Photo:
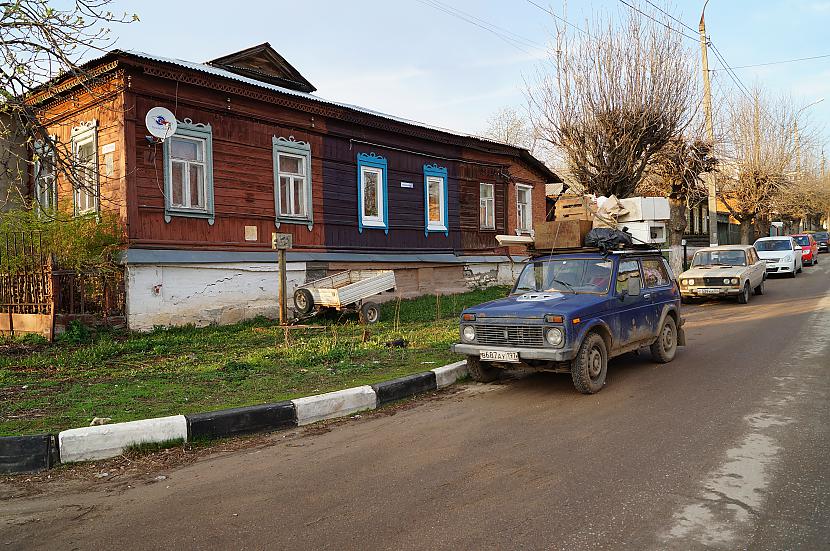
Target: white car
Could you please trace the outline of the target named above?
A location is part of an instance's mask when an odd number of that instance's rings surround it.
[[[767,274],[786,274],[793,279],[797,273],[801,273],[803,268],[802,252],[802,248],[791,236],[778,236],[776,237],[766,237],[758,239],[754,245],[760,258],[766,262],[766,270]]]

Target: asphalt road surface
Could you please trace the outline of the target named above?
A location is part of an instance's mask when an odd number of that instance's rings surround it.
[[[830,255],[821,255],[821,265],[806,269],[798,278],[769,280],[766,295],[753,297],[748,306],[726,301],[686,307],[688,345],[670,365],[653,364],[647,353],[612,361],[606,389],[594,396],[577,395],[567,375],[539,375],[492,385],[468,384],[390,414],[382,412],[336,424],[331,430],[303,429],[287,436],[274,435],[267,445],[218,454],[184,465],[126,483],[104,480],[48,485],[42,494],[0,502],[0,549],[639,549],[830,549]]]

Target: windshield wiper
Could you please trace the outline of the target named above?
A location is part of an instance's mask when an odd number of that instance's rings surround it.
[[[554,278],[550,280],[552,281],[550,282],[557,283],[558,283],[566,286],[572,293],[576,294],[575,288],[570,284],[564,281]]]

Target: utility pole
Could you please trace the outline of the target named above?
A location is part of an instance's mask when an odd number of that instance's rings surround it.
[[[714,148],[715,142],[712,115],[712,109],[711,90],[708,63],[707,41],[705,27],[705,11],[708,0],[704,4],[699,24],[704,92],[703,104],[707,136],[712,148],[710,155],[714,155]],[[707,172],[702,175],[707,184],[710,246],[718,246],[717,202],[715,179],[713,172]]]

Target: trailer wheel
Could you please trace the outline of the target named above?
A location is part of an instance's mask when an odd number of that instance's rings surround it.
[[[364,302],[360,307],[359,314],[360,322],[365,325],[374,324],[380,320],[380,308],[375,302]]]
[[[295,308],[300,315],[306,315],[312,312],[314,308],[314,300],[312,295],[308,289],[300,288],[295,291],[294,298]]]

